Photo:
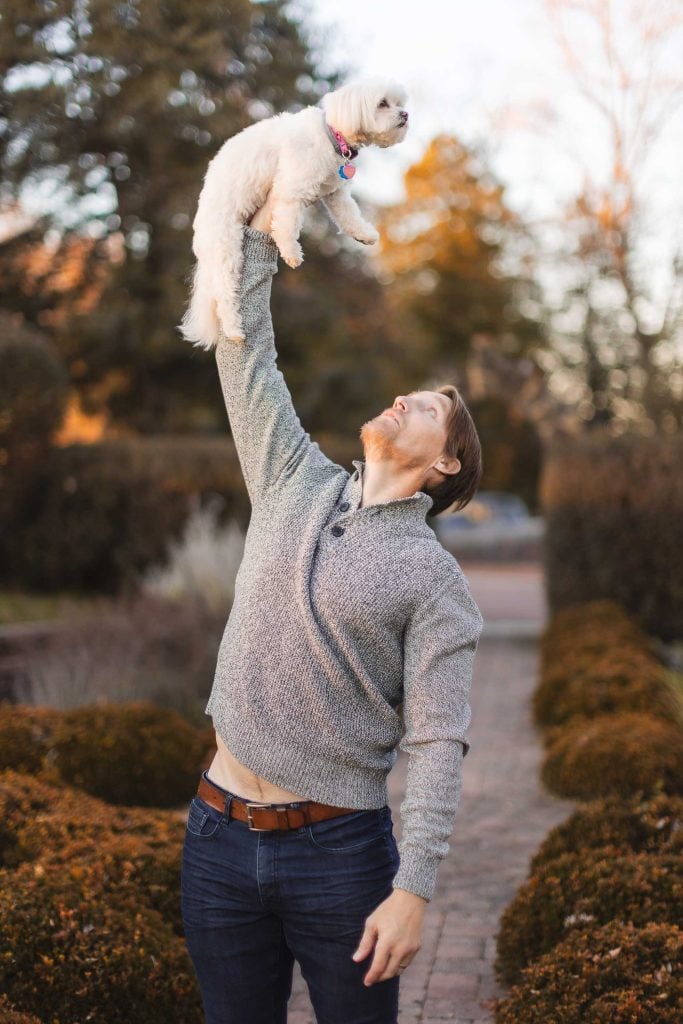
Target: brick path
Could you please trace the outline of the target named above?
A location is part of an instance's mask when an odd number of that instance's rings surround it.
[[[472,745],[465,763],[461,801],[449,855],[440,865],[436,895],[426,909],[422,947],[401,979],[399,1024],[432,1024],[446,1020],[461,1024],[491,1024],[490,999],[504,992],[494,981],[492,968],[499,915],[527,874],[528,861],[549,828],[566,817],[574,805],[545,794],[539,783],[540,746],[531,723],[528,700],[534,685],[537,666],[537,648],[534,635],[546,617],[540,570],[534,566],[462,566],[487,623],[476,658],[472,694],[473,721],[468,734]],[[295,964],[294,985],[289,1005],[288,1024],[316,1024],[300,968]],[[398,809],[403,796],[407,756],[401,753],[388,781],[397,839],[401,833]]]

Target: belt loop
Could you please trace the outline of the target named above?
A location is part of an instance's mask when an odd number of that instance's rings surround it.
[[[231,805],[233,798],[233,794],[225,790],[225,795],[223,815],[224,820],[229,824]],[[204,769],[201,773],[202,776],[207,783],[215,788],[217,788],[208,777],[208,769]],[[222,791],[222,787],[219,787]]]
[[[285,807],[276,807],[276,814],[278,822],[278,829],[282,829],[282,816],[284,816],[284,828],[290,828],[289,821],[288,809]]]
[[[224,819],[227,825],[230,823],[231,804],[233,799],[233,794],[229,793],[226,793],[224,812]]]

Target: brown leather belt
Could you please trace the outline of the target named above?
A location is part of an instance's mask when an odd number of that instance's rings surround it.
[[[255,803],[232,795],[230,802],[229,817],[246,822],[251,830],[262,831],[292,829],[358,810],[358,808],[343,808],[314,801],[300,802],[298,807],[285,803]],[[224,812],[226,801],[226,793],[202,774],[196,795],[219,811]]]

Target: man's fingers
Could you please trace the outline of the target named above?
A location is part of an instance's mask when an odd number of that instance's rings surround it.
[[[383,981],[402,973],[399,969],[400,964],[407,966],[409,962],[407,954],[403,956],[396,953],[393,953],[387,965],[381,975],[377,980],[379,981]]]
[[[391,951],[388,947],[384,947],[378,942],[375,948],[374,956],[369,970],[364,979],[364,983],[367,987],[377,981],[385,970],[390,959]]]
[[[376,929],[370,924],[366,924],[361,940],[357,948],[352,957],[356,962],[363,960],[367,956],[374,946],[376,937]]]

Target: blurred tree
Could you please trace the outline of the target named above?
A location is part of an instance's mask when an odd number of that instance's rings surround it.
[[[302,422],[318,431],[340,434],[357,443],[356,452],[362,455],[358,432],[362,424],[392,403],[396,394],[416,385],[411,375],[415,357],[409,343],[390,316],[386,301],[386,292],[366,254],[365,247],[330,229],[328,216],[319,206],[307,209],[304,237],[305,264],[298,270],[291,270],[282,263],[274,284],[272,306],[280,361]]]
[[[411,336],[417,372],[426,367],[447,374],[463,375],[475,333],[491,335],[501,350],[512,356],[521,355],[542,342],[538,319],[524,312],[525,306],[535,314],[534,289],[526,264],[524,229],[518,217],[506,206],[502,184],[496,181],[480,154],[471,151],[452,135],[440,135],[433,139],[419,162],[409,168],[405,176],[405,200],[383,211],[380,223],[380,261],[395,317],[401,322],[404,335]]]
[[[581,150],[558,105],[549,100],[545,127],[562,135],[580,172],[578,192],[543,229],[551,231],[544,262],[561,284],[549,326],[559,342],[555,348],[562,371],[567,371],[581,418],[589,428],[613,421],[638,428],[674,433],[683,424],[683,367],[680,360],[683,337],[683,248],[680,241],[680,210],[663,210],[660,190],[653,188],[654,160],[668,168],[667,133],[683,102],[683,83],[679,55],[683,39],[683,12],[679,0],[640,0],[621,6],[609,0],[545,0],[547,12],[573,88],[563,90],[562,96],[594,121],[603,152]],[[659,248],[664,257],[653,261],[653,237],[660,242],[670,236],[672,243]]]
[[[0,304],[51,330],[86,412],[97,412],[105,402],[115,419],[143,432],[210,427],[224,421],[218,388],[207,390],[211,364],[182,340],[176,329],[188,294],[188,276],[192,263],[191,224],[206,165],[225,139],[258,118],[313,103],[336,82],[333,76],[318,76],[304,31],[283,0],[260,3],[233,0],[229,9],[212,2],[166,0],[162,3],[56,0],[5,0],[0,21],[0,164],[3,174],[0,202],[4,211],[40,210],[38,223],[9,228],[0,283]],[[70,287],[65,287],[54,266],[70,267]]]

